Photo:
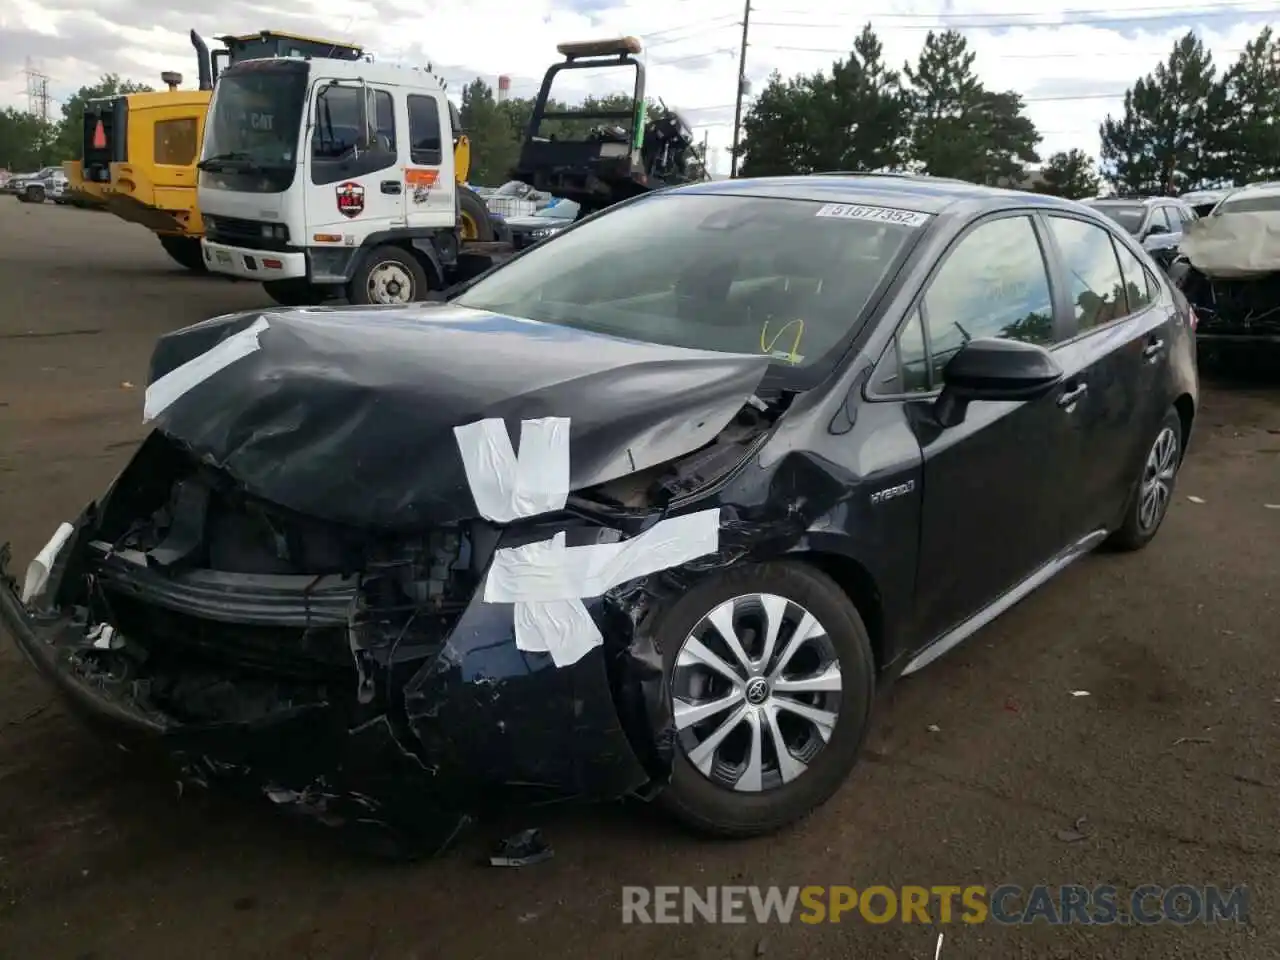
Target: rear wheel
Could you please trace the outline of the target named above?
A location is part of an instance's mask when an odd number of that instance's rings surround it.
[[[868,635],[858,612],[843,591],[822,572],[802,563],[776,562],[743,566],[699,584],[673,606],[658,629],[671,698],[676,747],[671,781],[660,800],[683,823],[712,836],[743,837],[774,831],[806,815],[836,792],[855,763],[869,723],[874,687],[874,664]]]
[[[1130,499],[1122,526],[1113,533],[1106,543],[1109,547],[1122,551],[1134,551],[1146,546],[1154,537],[1165,517],[1172,497],[1183,454],[1182,422],[1176,410],[1171,408],[1165,416],[1147,453]]]
[[[207,266],[204,260],[199,238],[173,235],[160,235],[158,239],[165,252],[176,262],[188,270],[197,273],[207,272]]]
[[[347,296],[350,303],[363,305],[408,303],[423,300],[428,292],[428,278],[422,266],[412,254],[401,248],[388,245],[373,249],[366,255],[348,285]]]
[[[459,198],[460,228],[462,240],[470,242],[493,242],[495,234],[493,223],[487,206],[482,198],[470,189],[459,185],[457,189]]]
[[[27,202],[38,203],[43,203],[47,197],[43,186],[36,185],[27,188],[25,192]]]
[[[331,292],[325,287],[308,283],[304,278],[262,282],[264,290],[271,299],[278,304],[286,306],[311,306],[320,304],[331,298]]]

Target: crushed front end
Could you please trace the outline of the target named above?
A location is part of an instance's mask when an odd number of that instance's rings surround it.
[[[623,730],[607,660],[620,652],[603,648],[565,668],[516,649],[510,608],[484,603],[478,585],[498,544],[546,535],[535,530],[508,531],[479,520],[395,535],[306,518],[245,493],[225,472],[195,458],[182,445],[155,431],[105,496],[84,511],[49,561],[48,578],[29,598],[0,555],[0,617],[28,658],[55,683],[74,710],[127,749],[157,748],[173,760],[186,782],[224,782],[398,852],[431,853],[444,847],[469,817],[510,802],[614,799],[641,788],[652,779]]]

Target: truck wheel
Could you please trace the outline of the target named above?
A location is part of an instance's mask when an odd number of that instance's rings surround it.
[[[462,240],[472,242],[492,242],[494,238],[494,229],[489,210],[483,199],[471,189],[458,185],[460,219],[459,225]]]
[[[207,273],[207,266],[204,260],[199,238],[173,235],[160,235],[159,240],[161,245],[165,252],[176,262],[188,270],[197,273]]]
[[[26,191],[26,196],[27,202],[38,203],[43,203],[46,198],[45,190],[42,186],[36,185],[37,186],[28,187]]]
[[[365,256],[348,285],[347,298],[351,304],[361,305],[406,303],[424,300],[430,286],[425,270],[411,253],[398,247],[387,245],[373,249]]]
[[[286,306],[312,306],[320,304],[331,297],[328,288],[308,283],[304,278],[271,281],[264,281],[263,286],[264,290],[275,303]]]

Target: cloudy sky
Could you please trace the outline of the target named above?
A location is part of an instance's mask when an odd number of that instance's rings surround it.
[[[0,6],[0,106],[27,106],[25,70],[29,62],[50,78],[50,91],[57,100],[108,71],[158,86],[161,70],[179,70],[191,86],[197,72],[187,34],[193,27],[207,37],[271,28],[362,43],[380,59],[433,63],[455,88],[478,75],[495,84],[498,74],[510,75],[513,96],[532,95],[559,42],[631,34],[645,40],[650,93],[681,109],[718,152],[717,167],[727,168],[742,0],[377,0],[296,0],[291,4],[256,3],[249,0],[198,3],[193,0],[5,0]],[[1109,0],[1066,0],[1066,6],[1018,0],[808,0],[754,0],[747,72],[757,88],[774,68],[787,75],[824,68],[843,51],[868,19],[879,33],[891,63],[913,60],[929,28],[960,28],[977,53],[977,70],[988,87],[1021,91],[1044,138],[1042,154],[1075,146],[1097,153],[1097,123],[1111,111],[1120,110],[1123,90],[1165,56],[1175,39],[1189,28],[1197,30],[1221,63],[1230,62],[1263,25],[1280,22],[1275,5],[1253,0]],[[557,87],[562,95],[616,90],[618,73],[590,78],[582,70],[580,91]]]

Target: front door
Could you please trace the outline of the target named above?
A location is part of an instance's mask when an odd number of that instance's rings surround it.
[[[320,83],[311,111],[311,133],[306,171],[306,237],[294,239],[300,245],[341,243],[359,246],[368,235],[405,226],[405,193],[397,150],[406,131],[396,121],[395,89],[370,86],[376,109],[378,142],[369,150],[357,148],[361,125],[360,100],[363,88],[354,83],[328,84]]]
[[[1001,336],[1053,347],[1060,336],[1040,229],[1030,215],[1017,214],[981,221],[956,241],[927,287],[920,304],[921,336],[900,340],[904,368],[924,370],[916,385],[923,397],[907,405],[923,454],[923,502],[913,635],[926,643],[975,614],[1051,559],[1065,544],[1061,494],[1072,482],[1074,449],[1070,443],[1070,414],[1061,401],[1070,383],[1040,399],[1023,402],[973,403],[959,426],[941,430],[929,412],[947,362],[967,340]]]

